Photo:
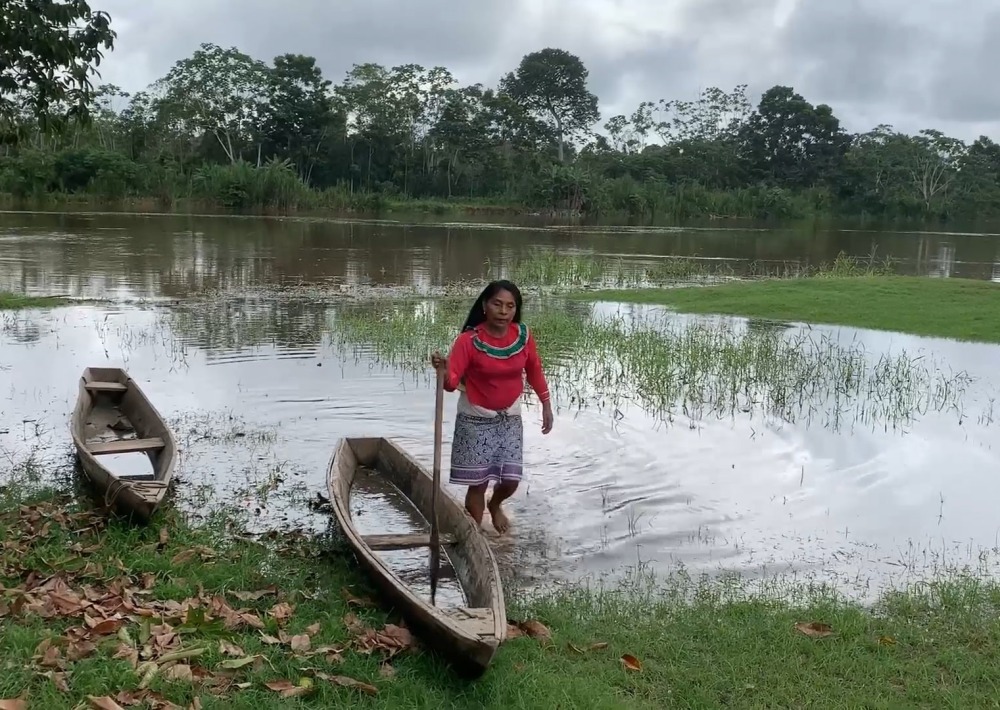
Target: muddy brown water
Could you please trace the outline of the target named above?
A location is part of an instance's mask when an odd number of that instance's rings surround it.
[[[663,255],[682,254],[734,260],[823,261],[843,250],[861,256],[872,248],[900,259],[900,270],[929,275],[1000,279],[996,236],[832,232],[819,235],[745,230],[679,230],[643,234],[596,228],[572,230],[237,218],[42,214],[0,214],[0,289],[110,299],[107,303],[0,314],[0,455],[16,459],[33,450],[55,464],[70,458],[68,425],[79,375],[88,364],[126,366],[174,427],[182,448],[178,505],[197,515],[219,502],[234,503],[261,526],[296,523],[322,529],[327,517],[310,511],[307,502],[324,491],[325,469],[339,435],[389,435],[431,466],[434,397],[431,377],[402,371],[336,347],[337,300],[286,299],[273,288],[293,284],[368,284],[423,288],[481,277],[485,260],[497,264],[537,247],[620,256],[642,264]],[[730,417],[676,417],[670,424],[638,405],[578,409],[558,399],[555,429],[543,437],[538,407],[528,407],[525,431],[526,482],[511,504],[513,534],[495,544],[502,561],[527,585],[568,578],[613,576],[638,566],[664,574],[682,568],[693,573],[735,571],[764,579],[777,574],[831,582],[863,595],[887,583],[901,583],[950,565],[989,566],[1000,547],[1000,526],[993,503],[1000,488],[1000,423],[992,419],[1000,347],[845,328],[812,328],[842,342],[862,342],[870,356],[903,352],[975,378],[959,409],[924,414],[905,427],[855,426],[836,431],[818,424],[784,422],[739,412]],[[447,465],[456,402],[446,398],[444,458]],[[368,510],[389,511],[385,492],[366,492]],[[617,304],[600,304],[595,313],[617,313]],[[368,517],[393,522],[383,511]],[[418,569],[421,559],[399,562]]]

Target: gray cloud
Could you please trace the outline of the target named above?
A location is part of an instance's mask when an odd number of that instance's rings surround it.
[[[316,0],[142,0],[97,0],[91,4],[108,11],[119,34],[116,49],[101,66],[104,79],[131,91],[142,89],[204,42],[236,47],[266,62],[287,51],[316,56],[327,77],[338,83],[354,63],[373,61],[388,65],[412,62],[447,66],[461,82],[493,85],[528,52],[552,45],[578,54],[590,70],[592,90],[601,98],[602,121],[617,113],[630,113],[641,100],[694,99],[704,87],[748,84],[752,99],[774,84],[790,85],[812,103],[829,103],[848,130],[866,130],[883,121],[908,132],[931,126],[968,140],[985,133],[1000,139],[1000,77],[992,70],[1000,64],[1000,47],[989,39],[1000,36],[1000,13],[992,0],[924,0],[917,4],[902,0],[482,0],[461,3],[456,0],[343,0],[337,4]]]

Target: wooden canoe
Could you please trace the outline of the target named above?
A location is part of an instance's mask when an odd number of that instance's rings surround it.
[[[123,369],[91,367],[85,369],[79,383],[78,398],[71,422],[71,431],[78,459],[85,474],[107,505],[144,523],[150,519],[163,500],[173,476],[177,458],[177,443],[171,430],[136,382]],[[151,471],[133,475],[116,474],[101,462],[101,455],[145,453],[151,464]]]
[[[433,491],[433,478],[428,471],[389,438],[344,438],[339,441],[330,463],[327,483],[334,514],[355,556],[382,593],[402,614],[411,630],[425,643],[451,662],[462,675],[478,677],[486,671],[500,645],[506,639],[507,623],[503,592],[496,560],[482,531],[461,505],[443,489],[438,495],[438,518],[442,552],[447,555],[463,592],[466,607],[433,606],[395,572],[381,555],[379,551],[430,547],[429,534],[395,535],[360,535],[351,515],[351,492],[356,473],[362,466],[386,478],[428,521]]]

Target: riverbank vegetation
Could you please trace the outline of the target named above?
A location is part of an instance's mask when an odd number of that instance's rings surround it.
[[[627,115],[602,116],[598,97],[588,89],[588,71],[579,56],[551,47],[525,55],[519,65],[491,84],[460,85],[445,66],[354,64],[336,85],[312,57],[289,53],[268,60],[208,42],[144,90],[129,93],[111,84],[58,95],[43,108],[27,100],[9,105],[0,123],[10,139],[0,149],[0,191],[17,204],[35,205],[50,199],[92,200],[128,206],[150,199],[163,208],[191,202],[231,211],[317,210],[379,212],[391,207],[445,212],[458,209],[613,215],[638,220],[798,218],[834,214],[923,221],[956,218],[988,218],[1000,215],[1000,147],[986,135],[968,144],[930,128],[910,136],[883,124],[861,134],[846,133],[831,106],[813,104],[789,86],[773,86],[753,104],[743,84],[728,91],[713,87],[683,99],[650,97]],[[100,22],[79,62],[92,62],[97,40],[114,38]],[[91,122],[48,120],[52,115],[93,118]],[[24,61],[14,45],[10,61]],[[30,99],[32,86],[20,90]]]
[[[583,299],[666,305],[686,313],[735,315],[796,322],[833,324],[971,341],[1000,343],[1000,285],[993,282],[952,278],[937,279],[907,276],[867,276],[799,279],[771,279],[737,282],[695,288],[607,290],[582,293],[576,297]]]
[[[47,296],[30,296],[22,294],[0,291],[0,310],[14,310],[28,308],[46,308],[53,307],[62,303],[66,300],[59,297]]]
[[[825,706],[987,706],[995,699],[991,660],[1000,646],[1000,626],[995,613],[1000,591],[995,584],[964,575],[885,594],[873,608],[863,608],[821,588],[797,590],[774,583],[745,583],[736,578],[694,580],[681,575],[659,582],[634,574],[618,587],[573,586],[525,598],[510,593],[511,635],[487,675],[474,683],[462,682],[407,631],[404,621],[382,612],[366,582],[334,542],[297,535],[252,541],[219,518],[194,528],[167,507],[148,528],[137,528],[88,507],[86,500],[43,490],[5,487],[0,498],[0,520],[9,532],[0,551],[0,707],[7,708],[250,708],[334,706],[427,708],[557,706],[602,708],[730,705]],[[9,471],[0,471],[0,483],[10,484]]]

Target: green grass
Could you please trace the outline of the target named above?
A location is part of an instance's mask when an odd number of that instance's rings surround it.
[[[165,699],[187,708],[198,697],[203,708],[383,707],[388,708],[938,707],[997,707],[995,669],[1000,656],[1000,587],[963,576],[886,596],[870,611],[813,588],[794,604],[731,580],[697,582],[678,575],[666,588],[636,575],[620,589],[569,588],[530,600],[511,599],[512,614],[540,621],[551,635],[513,638],[500,651],[491,670],[477,682],[462,681],[432,655],[411,647],[386,660],[384,651],[362,654],[344,619],[352,613],[374,630],[393,619],[381,611],[348,602],[372,595],[345,555],[327,553],[315,540],[275,541],[266,546],[225,532],[223,524],[194,529],[167,512],[148,528],[134,528],[81,508],[71,500],[42,494],[29,501],[7,492],[0,500],[0,522],[7,531],[0,554],[0,699],[28,698],[29,708],[72,708],[92,697]],[[831,633],[815,639],[795,626],[812,623],[829,625]],[[279,641],[309,635],[311,656]],[[284,698],[267,686],[302,686],[300,697]],[[366,690],[338,685],[334,677],[353,679],[372,687]],[[172,663],[165,654],[201,650]],[[117,606],[124,620],[102,623]],[[227,616],[262,627],[226,624]],[[82,611],[76,608],[81,597],[94,603]],[[144,688],[142,678],[155,667]]]
[[[30,296],[0,291],[0,310],[12,310],[37,307],[42,308],[56,306],[66,302],[61,297],[46,297]]]
[[[1000,285],[990,282],[952,278],[942,279],[902,276],[877,276],[873,277],[824,277],[731,283],[700,288],[613,290],[574,294],[579,299],[667,305],[687,313],[734,315],[821,324],[835,324],[971,341],[1000,342]]]

